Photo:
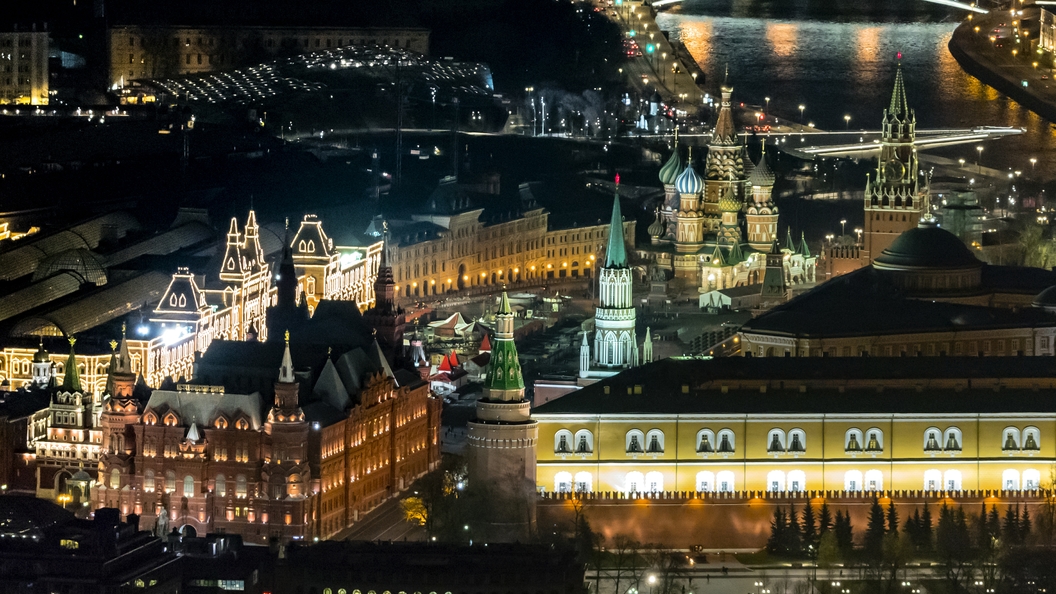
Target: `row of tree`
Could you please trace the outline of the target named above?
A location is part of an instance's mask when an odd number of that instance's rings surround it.
[[[1033,525],[1029,510],[1009,505],[1002,518],[996,506],[983,504],[979,514],[969,517],[962,507],[952,508],[944,503],[941,508],[937,527],[927,502],[902,524],[893,500],[885,509],[875,497],[869,511],[867,525],[861,541],[860,553],[867,558],[882,557],[887,536],[901,533],[910,552],[917,555],[947,554],[965,548],[983,549],[997,544],[1007,546],[1021,545],[1031,541]],[[816,515],[813,505],[808,504],[798,513],[794,503],[788,509],[778,508],[774,513],[766,549],[771,554],[788,557],[817,557],[823,560],[848,559],[856,550],[854,544],[854,530],[849,513],[838,511],[834,516],[826,503],[822,503]],[[975,525],[974,539],[969,524]]]

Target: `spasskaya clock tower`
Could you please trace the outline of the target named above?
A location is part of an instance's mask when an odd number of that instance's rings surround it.
[[[904,231],[917,227],[919,220],[930,215],[927,182],[921,183],[916,150],[914,146],[916,121],[915,112],[908,107],[900,62],[896,72],[895,84],[889,107],[884,111],[880,152],[876,172],[868,177],[864,200],[865,225],[864,229],[863,264],[868,264],[882,253]]]

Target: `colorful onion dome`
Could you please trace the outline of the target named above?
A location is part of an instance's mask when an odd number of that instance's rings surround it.
[[[750,186],[767,187],[773,187],[775,180],[775,176],[768,164],[764,150],[759,161],[755,166],[748,179]]]
[[[675,186],[680,195],[699,195],[703,190],[703,181],[690,162],[675,181]]]
[[[679,153],[677,144],[675,148],[667,162],[661,167],[659,174],[659,178],[662,184],[667,185],[673,185],[682,169],[683,165]]]

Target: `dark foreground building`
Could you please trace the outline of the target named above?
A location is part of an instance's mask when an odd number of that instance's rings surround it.
[[[138,517],[126,523],[120,522],[117,509],[97,509],[94,521],[81,520],[59,506],[41,499],[13,495],[0,497],[0,592],[85,594],[118,592],[133,588],[153,593],[180,592],[180,577],[176,556],[166,551],[164,543],[149,533],[137,530]]]
[[[426,594],[584,594],[584,566],[576,561],[574,552],[553,550],[546,546],[509,544],[497,544],[470,546],[434,543],[383,543],[330,541],[307,547],[291,547],[277,568],[273,591],[295,594],[375,594],[385,592],[410,592]]]

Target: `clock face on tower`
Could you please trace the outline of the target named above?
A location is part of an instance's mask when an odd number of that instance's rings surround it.
[[[884,173],[887,181],[899,181],[905,176],[905,167],[902,162],[896,159],[889,159],[884,166]]]

